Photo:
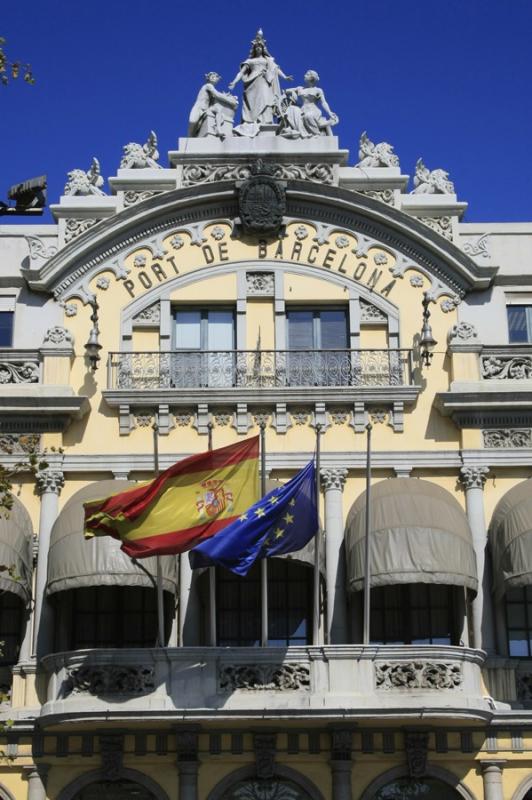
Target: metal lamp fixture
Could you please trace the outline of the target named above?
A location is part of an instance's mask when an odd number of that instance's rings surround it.
[[[85,352],[90,362],[92,372],[96,371],[100,357],[99,353],[103,346],[99,342],[99,336],[98,315],[99,307],[96,297],[93,300],[89,301],[92,311],[90,318],[92,325],[88,339],[85,345]]]
[[[420,342],[422,364],[427,367],[431,365],[433,354],[432,350],[437,343],[433,336],[432,329],[429,320],[431,315],[430,313],[429,306],[431,299],[428,292],[424,292],[422,304],[423,306],[423,321]]]

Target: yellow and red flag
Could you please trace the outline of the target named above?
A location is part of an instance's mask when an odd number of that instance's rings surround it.
[[[170,467],[153,480],[106,498],[85,503],[85,536],[110,535],[122,541],[122,550],[130,556],[139,557],[167,554],[177,554],[188,550],[217,533],[236,519],[259,499],[258,459],[259,455],[259,436],[235,444],[189,457]]]

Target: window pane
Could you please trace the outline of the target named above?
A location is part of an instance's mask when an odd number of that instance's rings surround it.
[[[232,350],[234,347],[234,334],[233,315],[232,311],[224,310],[212,310],[208,312],[208,323],[207,350]]]
[[[312,311],[300,310],[302,311],[289,311],[287,315],[288,327],[288,348],[292,350],[305,349],[313,349],[315,345],[314,340],[314,315]]]
[[[0,346],[5,347],[11,347],[12,343],[13,323],[14,313],[10,311],[0,311]]]
[[[188,310],[186,311],[177,311],[175,316],[176,322],[176,349],[200,349],[201,345],[201,310]]]
[[[347,334],[347,319],[345,310],[325,310],[320,312],[320,327],[321,341],[318,345],[324,349],[344,349],[348,347]]]
[[[513,603],[509,603],[507,606],[507,616],[509,628],[522,628],[526,625],[525,616],[525,609],[523,604]]]
[[[509,343],[517,343],[529,341],[527,326],[527,306],[508,306],[507,309],[508,318],[509,338]]]
[[[528,646],[528,635],[526,631],[522,630],[509,632],[509,652],[510,656],[521,656],[525,657],[529,655]]]

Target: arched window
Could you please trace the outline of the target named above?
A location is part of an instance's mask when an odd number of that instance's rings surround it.
[[[310,795],[305,792],[302,788],[292,781],[284,779],[277,778],[270,781],[261,781],[259,782],[251,780],[241,781],[235,785],[223,795],[222,800],[311,800]]]
[[[462,796],[457,791],[447,784],[434,778],[414,779],[403,777],[392,781],[378,790],[374,796],[374,800],[456,800]]]
[[[74,796],[73,800],[156,800],[156,796],[145,787],[129,780],[123,780],[119,781],[100,781],[90,784],[81,790]]]
[[[312,585],[312,569],[284,558],[268,560],[269,646],[305,645],[309,643],[311,634]],[[254,646],[260,642],[261,634],[260,567],[256,564],[245,578],[226,570],[217,569],[217,633],[219,646]]]

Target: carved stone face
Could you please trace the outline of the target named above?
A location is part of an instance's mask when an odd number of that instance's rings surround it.
[[[262,57],[265,55],[264,51],[264,47],[261,43],[257,43],[254,45],[253,52],[253,57]]]
[[[306,84],[312,86],[316,84],[319,79],[319,77],[317,73],[313,70],[309,70],[304,74],[304,79]]]

